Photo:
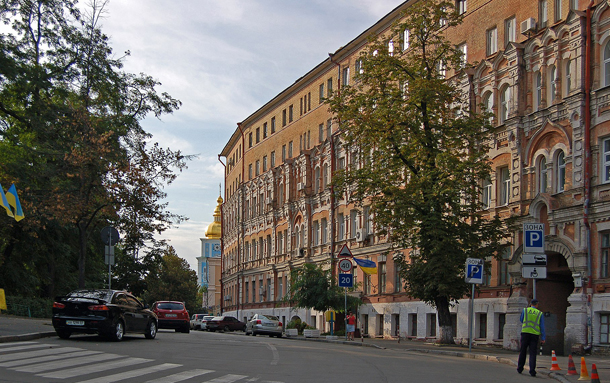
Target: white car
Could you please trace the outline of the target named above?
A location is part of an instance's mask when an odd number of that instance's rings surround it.
[[[201,325],[203,320],[206,315],[207,314],[193,314],[190,321],[190,326],[191,330],[202,330]]]

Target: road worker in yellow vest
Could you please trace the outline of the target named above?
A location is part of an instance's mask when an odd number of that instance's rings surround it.
[[[524,368],[528,347],[529,349],[529,372],[531,376],[536,377],[536,358],[539,339],[543,345],[545,342],[545,336],[544,315],[538,308],[539,303],[537,299],[532,299],[529,307],[524,309],[521,314],[520,319],[521,323],[523,323],[521,335],[521,340],[517,371],[521,374]]]

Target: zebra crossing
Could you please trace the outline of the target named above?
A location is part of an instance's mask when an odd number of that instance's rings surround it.
[[[258,378],[245,375],[233,374],[221,374],[214,370],[202,369],[180,370],[184,365],[172,363],[160,363],[152,359],[140,358],[123,355],[88,350],[76,347],[59,347],[49,344],[31,341],[27,342],[0,343],[0,376],[3,369],[34,375],[40,378],[54,379],[59,381],[66,380],[76,383],[102,383],[127,382],[131,379],[145,379],[148,374],[152,378],[145,383],[173,383],[185,381],[207,383],[255,382],[260,383],[283,383],[275,381],[263,381]],[[115,370],[127,367],[134,367],[127,371],[119,372]]]

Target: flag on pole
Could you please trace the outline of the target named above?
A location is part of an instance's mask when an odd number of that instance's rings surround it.
[[[7,192],[6,197],[8,204],[14,208],[14,217],[16,221],[19,221],[24,218],[24,216],[17,193],[17,191],[15,185],[13,184],[9,189]]]
[[[353,259],[356,263],[362,270],[365,273],[370,275],[375,274],[377,274],[377,267],[376,263],[370,260],[364,259],[359,259],[354,257]]]
[[[15,217],[14,216],[11,210],[6,196],[0,184],[0,202],[3,208],[4,207],[5,208],[8,216],[13,217]]]

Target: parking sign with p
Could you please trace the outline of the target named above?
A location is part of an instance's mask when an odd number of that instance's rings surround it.
[[[523,253],[544,253],[544,223],[524,223],[523,226],[524,239],[523,246]]]

